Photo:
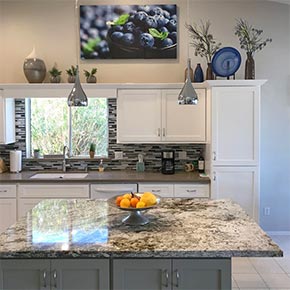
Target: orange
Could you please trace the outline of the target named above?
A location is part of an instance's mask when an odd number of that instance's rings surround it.
[[[136,208],[144,208],[146,205],[144,202],[140,201],[136,204]]]
[[[132,207],[135,208],[136,206],[139,201],[140,200],[136,197],[133,197],[130,202]]]
[[[125,208],[129,208],[130,206],[130,200],[126,198],[123,198],[120,203],[120,207]]]
[[[123,196],[118,196],[116,199],[116,203],[119,207],[120,205],[120,203],[123,198]]]
[[[123,198],[125,198],[129,200],[131,200],[132,196],[131,193],[127,193],[123,195]]]

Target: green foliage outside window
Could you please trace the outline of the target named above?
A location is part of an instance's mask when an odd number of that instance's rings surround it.
[[[87,156],[89,152],[90,143],[96,143],[96,156],[107,156],[108,144],[108,115],[107,100],[99,98],[89,100],[89,107],[71,107],[72,125],[72,144],[69,144],[69,110],[65,98],[35,98],[31,100],[31,149],[39,147],[42,154],[62,154],[62,149],[64,145],[72,146],[72,151],[74,156]]]

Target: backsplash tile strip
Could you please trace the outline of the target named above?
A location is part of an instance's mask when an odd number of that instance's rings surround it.
[[[176,158],[176,171],[183,170],[184,162],[196,160],[199,157],[200,153],[204,148],[203,144],[116,144],[117,126],[116,122],[117,118],[117,108],[116,99],[108,99],[109,118],[108,123],[109,135],[108,158],[104,159],[105,170],[135,170],[138,154],[141,153],[144,155],[145,169],[147,171],[160,171],[161,160],[160,151],[166,149],[175,150],[175,152],[186,151],[187,155],[187,160],[180,160]],[[0,145],[0,157],[4,159],[5,163],[9,166],[9,151],[15,149],[22,150],[23,162],[23,170],[61,170],[62,166],[62,160],[25,159],[26,145],[25,109],[25,99],[15,99],[16,140],[15,144],[4,145]],[[87,166],[88,170],[98,169],[99,159],[74,159],[67,160],[67,162],[74,170],[84,170]],[[114,160],[114,151],[122,151],[124,156],[123,160]]]

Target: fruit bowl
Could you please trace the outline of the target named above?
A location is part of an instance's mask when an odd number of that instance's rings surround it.
[[[141,207],[143,208],[125,207],[121,207],[116,204],[116,200],[118,196],[113,197],[108,201],[115,207],[116,207],[121,210],[130,212],[129,215],[122,219],[122,222],[128,225],[138,226],[139,225],[144,225],[149,223],[149,219],[145,216],[141,212],[147,210],[154,208],[156,208],[160,202],[161,198],[157,195],[155,195],[156,199],[156,203],[153,205],[147,206]],[[134,193],[134,196],[141,198],[144,193]]]

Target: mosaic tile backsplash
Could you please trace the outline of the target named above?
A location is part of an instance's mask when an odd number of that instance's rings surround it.
[[[187,162],[197,160],[204,148],[204,144],[116,144],[116,134],[117,126],[116,122],[117,116],[116,99],[108,99],[109,115],[108,125],[109,127],[109,139],[108,158],[104,159],[103,162],[106,170],[135,170],[138,154],[141,153],[144,155],[145,169],[147,171],[159,171],[161,164],[161,150],[168,149],[175,150],[176,159],[175,166],[176,170],[183,170],[184,164]],[[25,114],[25,99],[15,99],[15,105],[16,135],[16,141],[14,144],[4,145],[0,145],[0,158],[4,159],[5,163],[9,166],[9,151],[16,149],[22,151],[23,163],[23,170],[61,170],[62,166],[62,160],[42,159],[26,159],[26,137]],[[96,159],[77,159],[74,158],[66,160],[70,167],[76,170],[82,170],[86,169],[91,170],[97,169],[100,160]],[[122,160],[115,160],[114,157],[116,151],[122,151],[124,156]],[[186,151],[187,156],[186,160],[178,160],[178,153],[182,151]]]

